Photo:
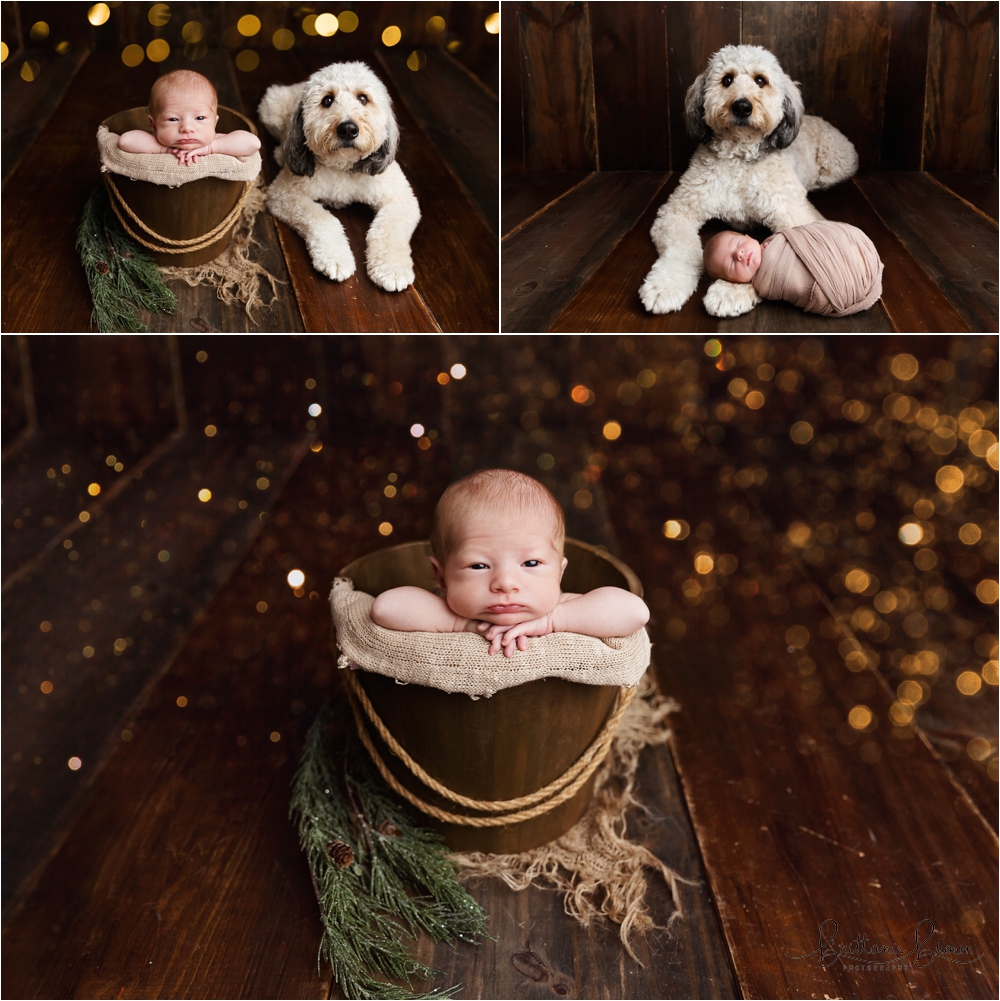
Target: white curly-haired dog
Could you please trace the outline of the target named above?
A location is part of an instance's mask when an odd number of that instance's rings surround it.
[[[773,54],[760,46],[740,45],[721,48],[686,92],[685,115],[689,134],[702,141],[674,192],[659,211],[650,234],[660,255],[640,289],[641,301],[652,314],[679,310],[695,291],[703,268],[703,252],[698,230],[710,219],[718,218],[737,226],[759,223],[775,232],[823,219],[807,198],[807,191],[829,187],[855,174],[859,161],[853,143],[824,119],[803,115],[803,102],[796,84],[784,72]],[[735,316],[748,312],[761,300],[750,284],[734,284],[720,279],[711,285],[703,301],[710,315]]]
[[[389,291],[403,290],[415,280],[409,241],[420,218],[418,202],[395,157],[400,135],[386,87],[364,62],[329,64],[301,84],[269,86],[258,108],[259,118],[281,144],[274,157],[284,167],[268,189],[269,211],[303,236],[315,269],[339,282],[355,273],[355,260],[341,222],[320,203],[339,208],[357,201],[371,206],[377,211],[367,234],[367,272],[374,283]]]

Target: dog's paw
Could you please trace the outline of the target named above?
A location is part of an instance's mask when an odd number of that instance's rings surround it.
[[[388,291],[400,291],[411,285],[414,280],[414,273],[412,259],[409,254],[383,255],[376,260],[369,259],[367,268],[369,277],[375,284]]]
[[[355,273],[356,265],[353,256],[349,251],[346,255],[326,256],[312,255],[312,264],[317,271],[338,282],[345,280]]]
[[[761,299],[751,284],[742,284],[732,283],[719,279],[710,286],[703,300],[706,310],[710,315],[718,317],[735,317],[751,311]]]
[[[659,274],[655,265],[639,290],[640,299],[647,311],[654,314],[662,314],[680,310],[691,294],[693,290],[687,287],[687,283],[679,283]]]

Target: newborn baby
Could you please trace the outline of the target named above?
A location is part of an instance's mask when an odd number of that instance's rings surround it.
[[[216,91],[210,81],[201,74],[188,70],[175,70],[157,79],[151,90],[148,107],[153,134],[140,130],[129,131],[120,136],[117,146],[124,151],[135,153],[167,153],[175,155],[181,165],[196,165],[199,156],[213,153],[248,157],[260,148],[260,140],[247,130],[236,130],[227,134],[216,133],[215,128],[218,121]]]
[[[601,587],[582,595],[561,592],[560,581],[568,561],[563,555],[565,529],[562,511],[552,494],[534,478],[510,470],[492,469],[477,472],[447,487],[435,510],[431,562],[443,597],[413,586],[395,588],[377,595],[370,614],[377,625],[396,630],[434,632],[478,632],[490,641],[489,654],[503,650],[506,657],[527,649],[529,638],[563,630],[596,637],[627,636],[641,628],[650,616],[642,599],[619,587]]]
[[[824,220],[778,232],[760,244],[749,236],[732,231],[724,231],[710,238],[704,249],[704,263],[709,276],[737,283],[751,283],[762,298],[785,300],[807,311],[829,316],[844,316],[870,308],[880,296],[883,265],[871,240],[859,229],[847,224]]]

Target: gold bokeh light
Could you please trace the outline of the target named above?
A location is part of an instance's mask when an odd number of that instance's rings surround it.
[[[856,730],[864,730],[868,728],[872,722],[874,717],[870,709],[865,705],[860,704],[853,707],[848,716],[848,722],[851,727]]]
[[[149,23],[160,28],[170,22],[171,16],[170,5],[163,3],[158,3],[151,6],[147,12],[147,16]]]
[[[154,63],[162,62],[168,58],[171,52],[169,44],[165,39],[159,38],[150,41],[146,48],[146,56]]]
[[[142,46],[134,43],[128,45],[123,49],[121,57],[124,64],[129,67],[133,68],[141,64],[145,57],[145,51]]]
[[[961,469],[953,465],[946,465],[937,470],[935,477],[935,482],[941,491],[948,494],[955,493],[962,489],[965,480],[965,476]]]
[[[315,29],[317,34],[323,37],[332,37],[340,28],[340,23],[337,17],[331,13],[323,13],[318,16],[315,21]]]

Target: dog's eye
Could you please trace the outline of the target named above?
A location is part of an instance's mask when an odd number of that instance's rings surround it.
[[[328,108],[333,104],[334,98],[332,94],[328,94],[323,97],[321,102],[322,106]]]
[[[727,74],[723,75],[722,82],[723,87],[728,88],[732,83],[734,78],[732,74]]]
[[[359,93],[357,96],[357,100],[363,105],[365,105],[370,101],[367,95],[363,93]]]
[[[762,88],[766,86],[768,82],[766,78],[761,75],[757,75],[755,78],[755,82],[758,86]]]

